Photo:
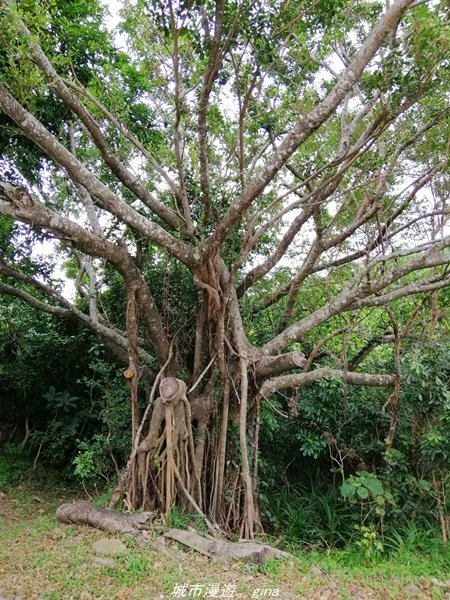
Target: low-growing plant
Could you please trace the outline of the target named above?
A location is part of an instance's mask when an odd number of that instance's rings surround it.
[[[308,487],[282,487],[272,493],[270,497],[271,531],[284,537],[287,542],[297,544],[303,547],[318,547],[343,546],[352,536],[352,525],[358,517],[353,506],[341,502],[331,486],[326,483],[320,484],[311,479]]]
[[[361,551],[364,561],[369,564],[381,557],[384,550],[383,544],[379,537],[379,533],[371,526],[359,525],[354,525],[355,529],[359,534],[358,538],[354,542],[357,549]]]
[[[194,528],[198,533],[203,534],[207,532],[207,528],[203,515],[190,513],[185,509],[181,509],[178,507],[173,507],[166,520],[168,527],[172,528],[185,529]]]

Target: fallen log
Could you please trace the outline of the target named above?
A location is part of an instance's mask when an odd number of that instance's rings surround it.
[[[62,523],[68,524],[89,525],[95,528],[116,533],[127,533],[137,538],[143,538],[143,531],[148,530],[151,525],[151,513],[146,512],[133,514],[125,514],[120,512],[99,508],[90,502],[84,501],[78,501],[70,503],[66,503],[60,506],[56,512],[56,518]]]
[[[253,563],[262,564],[271,558],[279,559],[283,558],[292,559],[291,555],[278,549],[262,543],[250,541],[238,542],[228,542],[224,540],[201,536],[194,531],[190,530],[171,529],[164,533],[164,537],[178,542],[212,559],[219,560],[246,560]]]
[[[78,501],[61,505],[56,512],[56,518],[62,523],[67,524],[88,525],[95,528],[115,533],[123,533],[130,534],[141,541],[148,542],[148,537],[144,536],[144,531],[151,529],[151,520],[152,514],[148,512],[132,514],[127,514],[107,509],[102,509],[87,501]],[[250,541],[240,542],[230,542],[209,536],[205,537],[191,530],[170,529],[163,534],[163,538],[176,541],[214,560],[246,560],[254,563],[261,564],[272,558],[285,558],[292,559],[293,557],[287,553],[262,543]]]

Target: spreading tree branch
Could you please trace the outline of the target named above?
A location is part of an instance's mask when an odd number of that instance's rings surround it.
[[[231,206],[212,234],[205,242],[206,248],[217,246],[221,243],[251,204],[264,190],[286,163],[290,157],[334,112],[341,102],[356,83],[366,67],[386,40],[389,34],[412,4],[413,0],[396,0],[377,23],[363,44],[326,98],[306,116],[299,120],[293,129],[285,138],[275,153],[270,157],[259,175],[252,179]]]
[[[64,168],[72,180],[86,189],[92,197],[96,199],[100,206],[127,224],[132,228],[140,232],[184,263],[191,266],[196,262],[196,256],[192,247],[182,242],[174,237],[157,224],[151,221],[123,201],[120,197],[97,178],[30,113],[24,109],[10,93],[4,85],[0,85],[0,107],[22,130],[24,134]]]

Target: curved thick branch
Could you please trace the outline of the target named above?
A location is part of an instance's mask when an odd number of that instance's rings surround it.
[[[420,282],[416,282],[412,284],[406,285],[387,293],[371,298],[364,299],[353,303],[349,309],[350,310],[356,310],[361,308],[379,306],[384,306],[393,301],[406,296],[439,290],[449,285],[450,285],[450,275],[439,280]],[[450,263],[450,256],[448,260]]]
[[[127,272],[124,263],[126,250],[94,234],[84,227],[53,210],[48,208],[31,196],[23,189],[0,181],[0,186],[10,201],[0,200],[0,213],[28,224],[35,230],[45,229],[59,237],[70,240],[79,250],[91,256],[104,258],[123,272]]]
[[[15,297],[32,307],[38,310],[60,318],[77,321],[80,324],[99,336],[108,346],[119,360],[127,364],[128,358],[128,341],[126,335],[119,331],[98,321],[91,318],[77,309],[55,291],[39,282],[28,277],[22,277],[21,280],[25,280],[29,285],[32,285],[42,293],[54,300],[57,296],[61,306],[52,305],[37,298],[31,294],[21,289],[6,284],[0,281],[0,293]],[[153,363],[154,359],[148,352],[139,347],[139,355],[143,363],[149,365]],[[7,275],[19,279],[17,272],[12,274],[11,269],[7,271]],[[4,272],[3,265],[1,271]]]
[[[255,373],[257,378],[262,378],[277,374],[278,373],[294,369],[303,368],[307,362],[305,356],[300,350],[291,352],[275,356],[269,356],[262,359],[256,364]]]
[[[358,385],[377,386],[394,386],[396,378],[394,375],[385,374],[379,375],[338,370],[326,367],[305,373],[290,374],[270,379],[264,382],[259,391],[260,395],[265,398],[277,391],[289,388],[298,387],[313,383],[323,378],[332,377],[338,378],[346,383]]]
[[[27,137],[46,152],[53,160],[66,170],[71,179],[85,188],[93,198],[97,200],[100,206],[163,248],[170,254],[189,266],[195,264],[196,260],[194,249],[171,235],[157,224],[152,222],[126,203],[114,192],[105,185],[93,174],[38,121],[32,114],[25,110],[9,92],[4,85],[0,85],[0,107],[22,130]]]
[[[143,276],[139,271],[130,256],[125,245],[117,245],[97,236],[80,225],[46,207],[28,194],[25,190],[9,184],[0,182],[0,186],[9,201],[0,200],[0,213],[26,223],[36,230],[45,229],[60,237],[68,238],[77,249],[91,256],[103,258],[113,265],[123,278],[127,286],[136,285],[138,293],[138,300],[149,335],[152,344],[159,358],[164,362],[169,352],[169,343],[157,308],[147,284]]]

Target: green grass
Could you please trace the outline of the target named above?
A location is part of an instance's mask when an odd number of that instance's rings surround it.
[[[389,554],[365,565],[359,550],[350,547],[340,550],[305,550],[291,544],[290,549],[296,554],[296,561],[270,561],[260,566],[247,563],[215,563],[192,552],[182,551],[174,545],[164,553],[155,551],[149,546],[143,547],[127,536],[117,536],[127,545],[128,553],[115,559],[114,566],[99,566],[94,563],[92,545],[96,540],[109,535],[87,527],[59,525],[54,516],[55,508],[74,492],[63,487],[55,487],[50,491],[36,485],[23,484],[9,487],[0,502],[0,588],[7,595],[16,595],[28,600],[112,600],[150,600],[171,598],[176,584],[220,585],[233,584],[242,599],[264,597],[261,590],[280,589],[279,597],[288,600],[329,598],[339,600],[355,597],[374,600],[409,598],[404,586],[412,582],[420,586],[426,599],[445,600],[450,592],[433,584],[432,578],[447,581],[450,571],[450,551],[425,533],[411,529],[408,535],[391,535]],[[173,527],[192,523],[185,513],[171,515]]]
[[[443,546],[430,551],[422,553],[410,551],[399,551],[388,556],[380,558],[375,562],[368,564],[361,560],[361,554],[355,550],[350,549],[321,551],[301,552],[297,554],[303,565],[308,564],[318,566],[327,572],[339,570],[353,577],[361,573],[368,577],[394,577],[404,580],[418,577],[435,578],[445,580],[449,578],[450,570],[450,549]]]

